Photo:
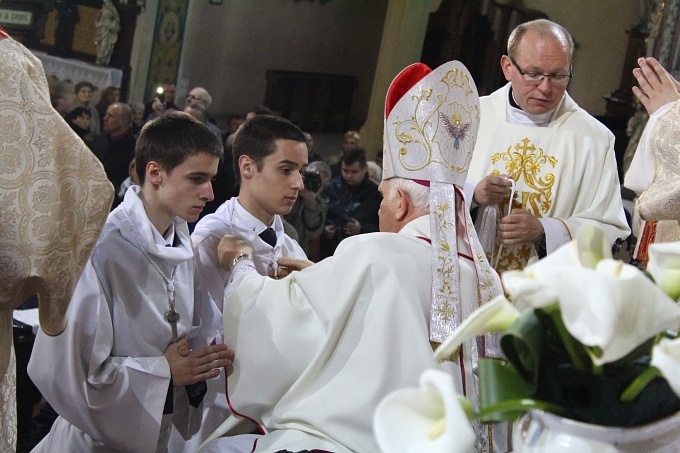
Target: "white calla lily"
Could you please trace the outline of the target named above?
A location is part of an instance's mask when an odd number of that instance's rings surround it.
[[[669,242],[667,243],[660,243],[650,244],[648,251],[649,253],[649,261],[647,269],[657,283],[673,300],[680,301],[680,242]]]
[[[374,415],[374,432],[377,443],[383,453],[466,453],[472,450],[475,439],[475,435],[467,416],[455,391],[451,374],[438,370],[432,369],[422,372],[420,379],[420,388],[407,388],[396,390],[385,397],[378,406]]]
[[[584,345],[599,348],[602,355],[592,358],[595,365],[601,365],[621,359],[642,343],[664,330],[673,327],[680,319],[680,307],[665,293],[639,270],[635,267],[610,259],[600,260],[594,270],[586,268],[572,268],[566,273],[564,269],[556,268],[545,272],[542,277],[549,281],[559,296],[562,319],[568,332]]]
[[[663,375],[666,379],[669,385],[676,395],[680,398],[680,338],[671,340],[664,337],[658,344],[653,347],[650,365],[656,367]]]
[[[591,225],[585,225],[579,231],[577,240],[564,245],[546,257],[529,265],[522,271],[513,271],[505,272],[502,276],[504,287],[514,305],[521,311],[527,308],[544,308],[558,302],[559,295],[552,283],[552,279],[555,269],[559,269],[565,273],[569,272],[574,268],[585,268],[594,269],[599,261],[611,258],[611,252],[606,242],[606,237],[601,229]]]
[[[520,313],[503,295],[499,295],[490,302],[473,311],[443,343],[439,345],[435,351],[435,358],[440,361],[444,360],[454,354],[465,340],[482,334],[500,332],[504,331],[515,322],[520,315]]]

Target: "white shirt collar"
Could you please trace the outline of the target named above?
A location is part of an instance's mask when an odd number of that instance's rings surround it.
[[[511,124],[541,127],[547,127],[556,117],[561,105],[564,100],[564,96],[553,110],[550,111],[543,114],[531,114],[515,107],[510,102],[509,96],[506,96],[506,120]],[[512,87],[509,88],[510,95],[515,96],[512,93]]]
[[[234,216],[245,228],[245,229],[254,233],[259,234],[267,228],[270,227],[274,229],[278,233],[277,225],[279,226],[281,231],[284,231],[281,222],[277,222],[278,216],[275,216],[271,225],[267,225],[258,219],[245,209],[236,198],[234,205]]]
[[[171,223],[170,227],[169,227],[164,237],[152,224],[152,230],[155,243],[160,246],[168,247],[172,247],[174,243],[175,232],[174,223]]]

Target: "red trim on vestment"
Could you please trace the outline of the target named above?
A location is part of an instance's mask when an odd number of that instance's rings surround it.
[[[257,429],[262,435],[266,434],[264,428],[257,422],[253,419],[247,416],[236,411],[232,405],[229,397],[228,388],[228,377],[226,367],[224,368],[225,376],[225,393],[226,399],[228,406],[232,413],[249,421],[255,425]],[[257,440],[256,440],[255,444],[253,448],[255,447]]]
[[[647,267],[649,260],[648,249],[650,244],[654,243],[657,229],[657,221],[653,221],[645,221],[642,234],[639,240],[638,251],[637,255],[634,258],[640,262],[639,268],[643,270]]]

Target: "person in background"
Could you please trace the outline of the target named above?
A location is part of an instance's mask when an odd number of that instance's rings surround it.
[[[89,126],[90,132],[87,136],[87,139],[92,143],[100,134],[101,129],[99,116],[96,108],[91,103],[92,94],[95,88],[92,83],[85,81],[81,81],[75,85],[74,90],[76,97],[71,105],[71,109],[78,107],[82,107],[88,109],[90,113],[90,122]]]
[[[311,133],[307,132],[303,132],[307,140],[307,145],[309,152],[309,162],[311,163],[317,161],[321,161],[323,160],[321,156],[315,149],[315,143]]]
[[[378,211],[382,198],[379,192],[377,183],[369,178],[365,149],[360,147],[348,149],[341,162],[342,176],[331,179],[323,192],[328,197],[328,208],[324,230],[321,239],[320,259],[331,256],[340,242],[347,237],[372,232],[378,231]]]
[[[227,118],[227,128],[224,132],[223,135],[225,139],[225,150],[228,144],[230,147],[233,143],[233,138],[230,139],[231,136],[236,133],[236,132],[244,120],[242,115],[236,114],[230,114]],[[227,143],[229,140],[229,144]]]
[[[574,42],[567,30],[552,21],[540,19],[521,24],[514,29],[508,40],[507,55],[502,56],[500,64],[508,84],[480,100],[482,114],[480,129],[470,165],[465,194],[474,207],[479,206],[476,228],[486,252],[498,271],[523,269],[532,257],[544,257],[574,238],[582,225],[591,224],[602,228],[610,244],[628,237],[630,232],[623,207],[614,148],[614,136],[604,125],[578,106],[565,91],[573,74]],[[466,135],[456,116],[446,124],[460,141]]]
[[[207,112],[212,104],[212,97],[206,89],[202,87],[196,87],[191,89],[187,95],[185,101],[185,108],[193,104],[197,103],[203,106],[205,110],[205,125],[217,136],[221,143],[225,142],[221,130],[211,121]]]
[[[326,161],[331,166],[332,172],[332,177],[340,176],[341,172],[341,163],[342,159],[350,149],[359,146],[360,136],[358,132],[353,130],[349,130],[344,133],[343,136],[342,148],[341,153],[330,156]]]
[[[68,102],[65,98],[61,97],[56,97],[52,102],[53,107],[64,119],[69,112],[71,108]]]
[[[144,123],[144,107],[143,103],[139,102],[132,102],[128,104],[131,108],[133,113],[133,123],[132,130],[133,128],[133,133],[136,138],[139,134]]]
[[[284,220],[288,222],[297,232],[298,242],[309,259],[314,262],[319,260],[319,239],[325,227],[325,220],[328,209],[328,199],[323,190],[330,179],[331,173],[330,167],[324,161],[314,161],[309,164],[303,173],[304,181],[304,188],[299,191],[299,196],[290,213],[283,216]]]
[[[161,91],[154,93],[154,99],[146,104],[143,117],[145,121],[161,116],[165,111],[178,111],[181,109],[174,103],[176,92],[175,84],[169,81],[166,81],[161,84]]]
[[[104,134],[100,135],[91,146],[93,151],[103,164],[109,179],[116,189],[120,187],[122,183],[128,176],[129,163],[135,156],[135,148],[136,140],[132,132],[132,109],[125,103],[115,103],[108,107],[104,122]],[[112,209],[116,207],[123,200],[115,196]]]
[[[84,107],[76,107],[67,114],[65,119],[69,125],[84,142],[90,147],[92,143],[87,138],[90,131],[89,127],[90,121],[90,110]]]
[[[116,87],[110,86],[105,88],[101,91],[100,98],[99,102],[94,106],[97,110],[98,115],[100,119],[100,130],[103,130],[103,119],[109,106],[115,102],[119,102],[120,98],[120,89]]]

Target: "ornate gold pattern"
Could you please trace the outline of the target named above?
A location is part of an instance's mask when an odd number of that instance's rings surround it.
[[[15,407],[14,370],[11,329],[12,310],[32,294],[40,295],[40,328],[48,334],[58,334],[64,329],[64,316],[75,285],[106,220],[113,193],[101,164],[51,106],[47,82],[39,60],[15,40],[0,38],[0,161],[0,279],[3,283],[0,293],[0,409]],[[16,412],[9,410],[0,410],[0,452],[13,451],[16,431]]]
[[[441,275],[442,284],[435,295],[435,314],[446,323],[452,322],[457,313],[455,309],[456,299],[456,295],[454,289],[454,273],[458,258],[457,253],[453,254],[450,246],[446,238],[445,230],[453,228],[454,224],[446,219],[446,213],[451,207],[446,203],[442,205],[436,205],[434,212],[437,219],[438,230],[436,231],[435,240],[439,241],[440,250],[445,253],[438,255],[438,261],[436,272]]]
[[[533,191],[526,191],[518,190],[512,202],[512,209],[525,209],[538,218],[542,218],[552,208],[553,198],[553,187],[555,183],[555,173],[542,174],[543,167],[547,164],[555,168],[558,162],[557,158],[545,153],[544,150],[533,145],[528,137],[526,137],[519,142],[508,147],[505,152],[492,155],[491,160],[494,165],[501,161],[505,161],[505,168],[504,172],[517,182],[524,182],[517,187],[525,186]],[[497,271],[519,270],[524,268],[532,254],[533,248],[532,244],[525,243],[513,246],[504,246],[496,268]],[[500,205],[501,214],[506,216],[510,200],[508,195]],[[498,254],[500,244],[496,243],[494,250],[494,257]],[[491,175],[497,175],[501,174],[500,170],[492,170]]]
[[[552,189],[555,182],[555,174],[547,173],[543,179],[540,175],[542,167],[546,163],[555,168],[558,161],[555,157],[544,154],[544,150],[531,144],[529,138],[524,138],[521,142],[514,145],[514,151],[512,151],[513,146],[509,146],[505,152],[492,155],[491,160],[494,165],[500,160],[506,161],[505,171],[515,182],[523,180],[525,184],[536,192],[518,192],[521,196],[521,208],[529,211],[539,218],[552,207]],[[494,170],[492,174],[500,174],[499,170]]]
[[[432,100],[433,88],[424,88],[417,94],[412,95],[413,105],[413,113],[410,118],[394,122],[394,133],[397,140],[404,146],[399,149],[399,161],[402,167],[410,171],[419,171],[434,163],[440,164],[449,171],[466,173],[474,144],[476,134],[464,133],[453,135],[448,134],[447,123],[452,119],[460,125],[469,124],[474,120],[478,122],[479,114],[478,105],[474,104],[470,106],[448,100],[451,90],[462,88],[467,95],[473,93],[469,75],[463,71],[453,69],[448,71],[440,81],[447,87],[443,90],[438,90],[439,94]],[[441,152],[439,148],[448,150],[457,149],[452,162],[450,151]]]

